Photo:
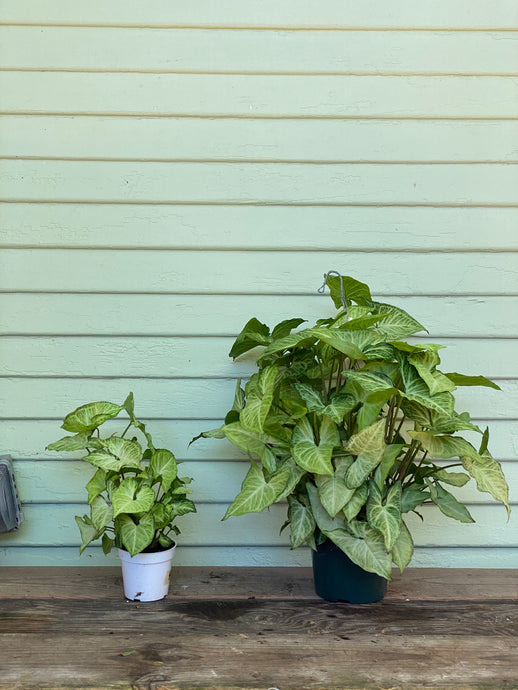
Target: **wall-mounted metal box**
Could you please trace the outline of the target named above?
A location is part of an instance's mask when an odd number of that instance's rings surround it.
[[[17,529],[23,519],[20,502],[15,482],[12,460],[9,455],[0,456],[0,533],[10,532]]]

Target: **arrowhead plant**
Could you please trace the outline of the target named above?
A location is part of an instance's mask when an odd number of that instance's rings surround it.
[[[472,422],[467,412],[456,412],[454,392],[458,386],[499,387],[487,378],[439,371],[441,345],[410,337],[426,329],[403,309],[373,300],[368,286],[349,276],[325,276],[337,311],[333,318],[322,318],[313,326],[300,328],[305,320],[293,317],[271,329],[254,317],[243,328],[229,353],[234,359],[257,347],[257,369],[244,388],[238,380],[234,402],[221,428],[205,432],[197,437],[226,438],[248,455],[251,465],[238,494],[223,518],[264,510],[274,503],[287,500],[287,523],[290,527],[292,548],[305,544],[313,548],[329,538],[358,566],[390,580],[392,563],[403,571],[412,558],[414,543],[404,517],[425,503],[435,504],[444,515],[462,522],[474,522],[466,506],[449,490],[475,479],[477,488],[503,503],[509,514],[508,487],[500,465],[487,450],[489,433]],[[464,431],[481,433],[479,451],[458,433]]]
[[[93,541],[102,538],[102,547],[105,554],[109,553],[113,546],[128,551],[132,557],[141,552],[151,552],[169,549],[174,545],[173,535],[181,533],[174,523],[177,516],[196,511],[194,503],[188,499],[190,478],[178,478],[178,463],[170,450],[155,448],[151,437],[144,424],[135,418],[133,394],[121,405],[103,401],[89,403],[78,408],[66,416],[62,428],[75,434],[61,439],[49,445],[46,449],[63,452],[81,450],[87,452],[83,459],[97,470],[86,486],[91,514],[75,518],[82,538],[81,553]],[[129,422],[121,435],[113,434],[102,438],[98,427],[118,416],[124,409],[128,414]],[[125,436],[132,428],[137,430],[147,443],[144,451],[137,437],[129,439]]]

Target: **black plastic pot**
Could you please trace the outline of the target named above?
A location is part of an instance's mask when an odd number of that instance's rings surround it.
[[[383,598],[387,590],[387,580],[379,575],[365,571],[359,566],[352,562],[346,554],[330,540],[326,540],[323,544],[317,547],[317,551],[313,551],[313,562],[314,584],[317,595],[328,601],[345,601],[356,604],[376,602]]]

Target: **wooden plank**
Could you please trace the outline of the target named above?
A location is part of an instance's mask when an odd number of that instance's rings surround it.
[[[174,567],[172,571],[169,599],[182,600],[195,597],[205,600],[234,599],[253,597],[257,599],[292,601],[309,600],[320,601],[314,590],[312,569],[303,567],[249,567],[233,568],[217,567]],[[518,598],[518,574],[515,570],[407,568],[402,576],[395,570],[384,601],[500,601]],[[33,567],[10,567],[2,571],[2,600],[33,599],[120,600],[122,579],[120,567],[69,567],[64,574],[62,567],[48,567],[44,569]]]
[[[312,325],[317,319],[332,316],[335,311],[330,298],[315,294],[323,272],[316,272],[314,284],[306,284],[307,292],[314,290],[314,295],[209,295],[70,294],[3,294],[0,315],[0,334],[5,335],[38,335],[63,336],[78,335],[101,336],[178,337],[195,336],[235,338],[252,315],[271,327],[285,319],[298,315]],[[487,340],[518,337],[518,324],[509,315],[518,312],[518,298],[513,296],[411,296],[380,295],[379,290],[375,298],[402,307],[428,327],[430,340],[443,342],[450,348],[465,348],[460,339],[474,337]],[[440,356],[449,358],[449,350],[445,350]],[[354,273],[358,279],[367,277]],[[381,280],[379,273],[374,280]],[[480,370],[486,370],[489,362]]]
[[[78,461],[50,460],[37,460],[15,460],[14,465],[17,488],[20,498],[25,503],[56,503],[68,502],[79,503],[85,501],[87,493],[85,487],[95,470],[85,462]],[[211,501],[217,498],[218,502],[231,503],[240,490],[241,484],[249,467],[247,458],[243,456],[242,461],[188,461],[181,464],[181,475],[194,478],[192,486],[194,499],[200,502]],[[473,504],[485,504],[491,500],[488,494],[479,492],[476,488],[476,484],[472,481],[462,488],[447,487],[461,502]],[[510,490],[510,502],[518,505],[518,462],[504,462],[503,468]]]
[[[4,249],[0,254],[0,290],[12,292],[22,291],[118,293],[247,294],[252,295],[265,294],[314,295],[324,272],[331,267],[354,267],[355,275],[371,282],[370,276],[376,276],[375,284],[370,286],[375,294],[467,296],[478,295],[516,295],[516,255],[509,253],[395,253],[388,256],[382,252],[245,252],[178,251],[148,250],[143,251],[91,250]]]
[[[293,550],[288,546],[277,545],[245,546],[212,546],[208,545],[192,546],[181,544],[176,551],[174,563],[175,567],[199,566],[212,568],[217,566],[226,567],[311,567],[311,553],[309,549],[303,548]],[[90,569],[94,567],[120,567],[120,560],[115,552],[106,557],[100,547],[90,546],[87,552],[80,556],[78,547],[59,546],[55,547],[46,547],[2,546],[0,550],[0,562],[5,572],[8,567],[77,567]],[[472,568],[505,569],[514,569],[518,568],[516,547],[422,547],[416,546],[412,562],[412,568],[462,568],[468,563]]]
[[[228,355],[233,342],[233,338],[193,337],[176,338],[150,337],[128,337],[106,338],[94,337],[5,336],[0,339],[0,356],[2,360],[2,374],[8,376],[109,377],[132,377],[145,376],[150,378],[249,377],[256,369],[254,356],[242,357],[234,362]],[[441,339],[440,343],[448,348],[441,351],[441,370],[478,374],[483,370],[485,376],[493,379],[506,378],[518,378],[518,363],[515,356],[517,344],[515,339]]]
[[[475,606],[469,601],[413,601],[405,602],[388,600],[371,606],[313,601],[305,601],[302,607],[298,601],[273,601],[242,597],[238,599],[228,598],[218,601],[191,595],[189,599],[182,601],[165,600],[152,603],[152,615],[135,615],[136,611],[151,607],[121,600],[111,600],[106,616],[106,601],[67,599],[3,599],[2,604],[4,617],[2,631],[5,636],[18,635],[41,634],[44,628],[46,635],[75,634],[78,628],[94,633],[96,623],[103,614],[107,617],[105,626],[117,632],[121,638],[149,635],[158,625],[167,639],[210,636],[216,625],[219,636],[252,636],[273,631],[280,636],[300,635],[353,636],[378,636],[393,633],[406,636],[422,633],[423,619],[426,620],[426,633],[428,637],[443,636],[487,637],[486,627],[490,626],[491,636],[502,642],[517,635],[516,613],[518,605],[517,601],[492,601],[489,607]]]
[[[485,627],[492,624],[491,635],[503,641],[516,636],[516,602],[493,601],[486,611],[467,602],[455,601],[408,602],[403,606],[401,601],[365,606],[305,600],[303,608],[298,602],[272,602],[252,598],[228,599],[217,601],[197,597],[182,601],[164,601],[153,605],[152,617],[129,614],[143,607],[129,602],[111,600],[109,607],[109,627],[114,628],[120,637],[150,634],[152,626],[160,626],[166,638],[207,636],[212,634],[211,626],[217,626],[219,635],[242,635],[251,636],[272,631],[272,624],[278,635],[290,636],[298,633],[303,637],[311,630],[311,635],[342,636],[377,636],[397,631],[402,636],[416,635],[426,618],[426,632],[429,637],[463,634],[467,637],[486,637]],[[4,619],[2,633],[6,635],[41,634],[43,627],[46,635],[74,634],[78,627],[94,632],[95,621],[105,612],[107,602],[91,600],[52,600],[38,601],[33,598],[28,600],[3,600]],[[34,608],[31,617],[31,604]]]
[[[44,635],[19,635],[6,638],[4,653],[9,661],[0,687],[11,689],[14,685],[21,690],[44,687],[50,680],[53,688],[69,687],[70,677],[75,679],[74,688],[97,689],[144,690],[154,683],[164,690],[251,690],[255,688],[281,687],[285,690],[342,690],[381,687],[428,688],[438,690],[470,690],[475,687],[515,688],[516,669],[513,638],[494,637],[489,634],[472,639],[461,635],[430,636],[418,635],[419,645],[415,635],[384,636],[380,634],[358,636],[353,644],[336,636],[284,636],[271,632],[264,634],[266,639],[246,639],[246,633],[209,634],[184,638],[178,636],[150,637],[150,633],[133,641],[115,631],[110,635],[104,632],[85,635],[53,635],[45,639]],[[23,678],[27,667],[27,654],[20,645],[30,645],[31,649],[29,664],[31,679]],[[58,668],[49,662],[57,647],[61,652]],[[89,650],[88,656],[80,652],[86,645]],[[113,622],[115,629],[117,620],[108,618],[107,623]],[[373,664],[373,644],[377,652]]]
[[[1,113],[116,114],[166,116],[204,115],[208,116],[269,117],[288,116],[292,117],[413,118],[515,118],[518,93],[518,79],[514,77],[460,76],[332,76],[236,75],[38,72],[5,71],[0,73]]]
[[[434,547],[456,546],[475,547],[496,547],[517,548],[518,511],[513,511],[508,523],[505,509],[487,497],[491,504],[470,506],[470,512],[476,522],[471,524],[460,523],[445,516],[433,505],[423,505],[424,524],[416,514],[406,516],[406,521],[417,546]],[[183,546],[289,546],[289,537],[286,532],[278,533],[286,517],[286,505],[276,504],[262,514],[248,514],[219,524],[226,510],[226,504],[214,504],[197,503],[198,512],[178,521],[182,533],[177,542]],[[17,531],[2,535],[2,546],[65,546],[80,547],[80,536],[73,516],[87,513],[86,504],[30,504],[24,506],[25,520]]]
[[[470,690],[475,687],[515,688],[516,670],[513,639],[486,634],[471,638],[460,635],[430,636],[412,635],[358,635],[353,643],[333,635],[284,636],[268,631],[259,641],[254,634],[249,640],[246,633],[227,633],[182,637],[169,635],[161,637],[147,633],[133,640],[113,631],[85,635],[20,635],[6,638],[4,652],[9,661],[0,687],[11,689],[14,685],[21,690],[40,688],[50,681],[53,688],[69,687],[70,677],[75,679],[74,688],[96,689],[143,690],[155,684],[163,690],[248,690],[255,688],[281,687],[285,690],[342,690],[381,687],[403,687],[407,690],[428,688],[438,690]],[[27,669],[27,655],[19,645],[30,645],[31,649],[29,664],[31,679],[23,678]],[[61,652],[58,668],[48,662],[57,647]],[[116,629],[117,619],[108,617],[105,623]],[[79,651],[86,646],[90,649],[88,656]],[[377,654],[373,664],[373,644]]]
[[[195,0],[187,5],[167,2],[169,0],[149,0],[144,8],[139,3],[114,0],[107,4],[101,0],[90,0],[87,6],[80,8],[64,0],[1,0],[1,23],[81,25],[148,26],[260,27],[349,29],[356,28],[432,28],[459,29],[517,28],[518,12],[514,0],[502,0],[490,6],[483,0],[459,0],[453,5],[447,0],[437,0],[429,5],[417,5],[410,0],[396,0],[388,6],[375,0],[368,0],[352,7],[344,7],[342,0],[327,0],[323,2],[286,0],[282,3],[265,0],[258,6],[234,0],[225,0],[214,5],[210,0]]]
[[[483,74],[516,74],[518,70],[518,45],[516,32],[425,32],[389,31],[376,33],[349,31],[345,37],[343,31],[239,31],[231,30],[104,28],[78,27],[0,26],[0,42],[2,46],[2,65],[4,69],[38,69],[96,71],[127,71],[261,73],[342,73]]]
[[[110,202],[261,204],[349,205],[368,204],[423,205],[515,205],[518,182],[518,165],[496,164],[439,164],[435,165],[413,164],[378,165],[374,164],[224,163],[171,163],[157,162],[8,160],[0,161],[0,180],[3,201],[73,201]]]
[[[206,427],[216,426],[232,405],[236,383],[235,379],[177,379],[173,381],[161,379],[132,379],[4,378],[0,392],[0,418],[11,419],[23,419],[44,418],[63,419],[65,414],[86,401],[101,400],[123,401],[132,390],[138,403],[139,415],[144,418],[206,419]],[[457,410],[469,412],[474,419],[518,419],[518,380],[499,380],[501,391],[485,388],[461,388],[456,391]]]
[[[188,445],[192,438],[210,426],[216,426],[221,420],[186,419],[188,420],[161,419],[143,419],[153,435],[157,446],[172,448],[180,461],[214,461],[243,460],[243,453],[225,440],[207,439],[200,439],[190,446]],[[43,450],[49,443],[59,438],[63,433],[60,427],[61,420],[35,419],[17,420],[5,419],[0,421],[1,452],[11,454],[15,459],[54,460],[58,457],[55,452]],[[518,426],[514,420],[493,420],[479,419],[475,422],[483,429],[490,426],[490,449],[494,456],[501,460],[518,460]],[[107,424],[109,431],[122,433],[126,425],[122,420]],[[476,433],[463,432],[477,448],[479,444],[479,437]],[[80,457],[77,453],[59,453],[60,458],[74,459]],[[140,411],[141,401],[137,400],[136,405],[137,415],[141,418]],[[62,410],[63,416],[69,408]]]
[[[340,207],[254,206],[216,206],[53,204],[0,203],[2,230],[1,244],[14,246],[115,248],[202,249],[235,249],[260,250],[287,249],[340,251],[379,250],[382,246],[386,251],[465,250],[518,250],[518,241],[515,230],[518,224],[518,208],[365,207],[359,206],[344,209]],[[317,142],[320,149],[320,136],[308,138]],[[438,138],[434,136],[429,140],[432,147]],[[159,145],[166,147],[167,143],[158,138]],[[241,122],[234,121],[233,127],[240,128]],[[125,138],[124,145],[130,147],[132,143]],[[340,149],[340,142],[336,142],[336,150]],[[92,140],[90,135],[81,142]],[[298,123],[290,121],[290,127]]]
[[[249,599],[215,601],[194,598],[183,601],[165,601],[144,605],[112,600],[107,611],[106,601],[48,600],[7,600],[4,604],[6,619],[4,624],[7,658],[1,684],[16,682],[16,687],[41,687],[41,682],[73,677],[86,680],[89,687],[147,687],[157,680],[164,688],[197,687],[234,686],[278,682],[279,670],[271,658],[280,660],[284,688],[366,687],[372,683],[408,684],[409,678],[420,684],[447,682],[449,687],[497,680],[509,688],[515,673],[516,602],[504,601],[485,602],[482,606],[460,601],[384,602],[366,607],[318,602],[273,602]],[[50,662],[54,648],[60,649],[59,664]],[[458,663],[458,654],[470,659],[469,668]],[[376,664],[372,663],[372,643],[376,644]],[[82,648],[87,642],[90,653],[86,659]],[[162,634],[159,640],[155,637],[157,624]],[[25,650],[30,639],[30,656]]]

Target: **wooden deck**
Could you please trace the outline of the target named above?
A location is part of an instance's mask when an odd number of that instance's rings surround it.
[[[200,689],[302,690],[360,688],[518,688],[518,570],[410,569],[391,583],[385,601],[369,605],[331,604],[318,599],[313,592],[311,570],[302,568],[174,568],[170,595],[163,601],[144,604],[124,601],[119,568],[14,568],[1,569],[0,600],[0,688],[23,690],[59,688],[179,690]]]

